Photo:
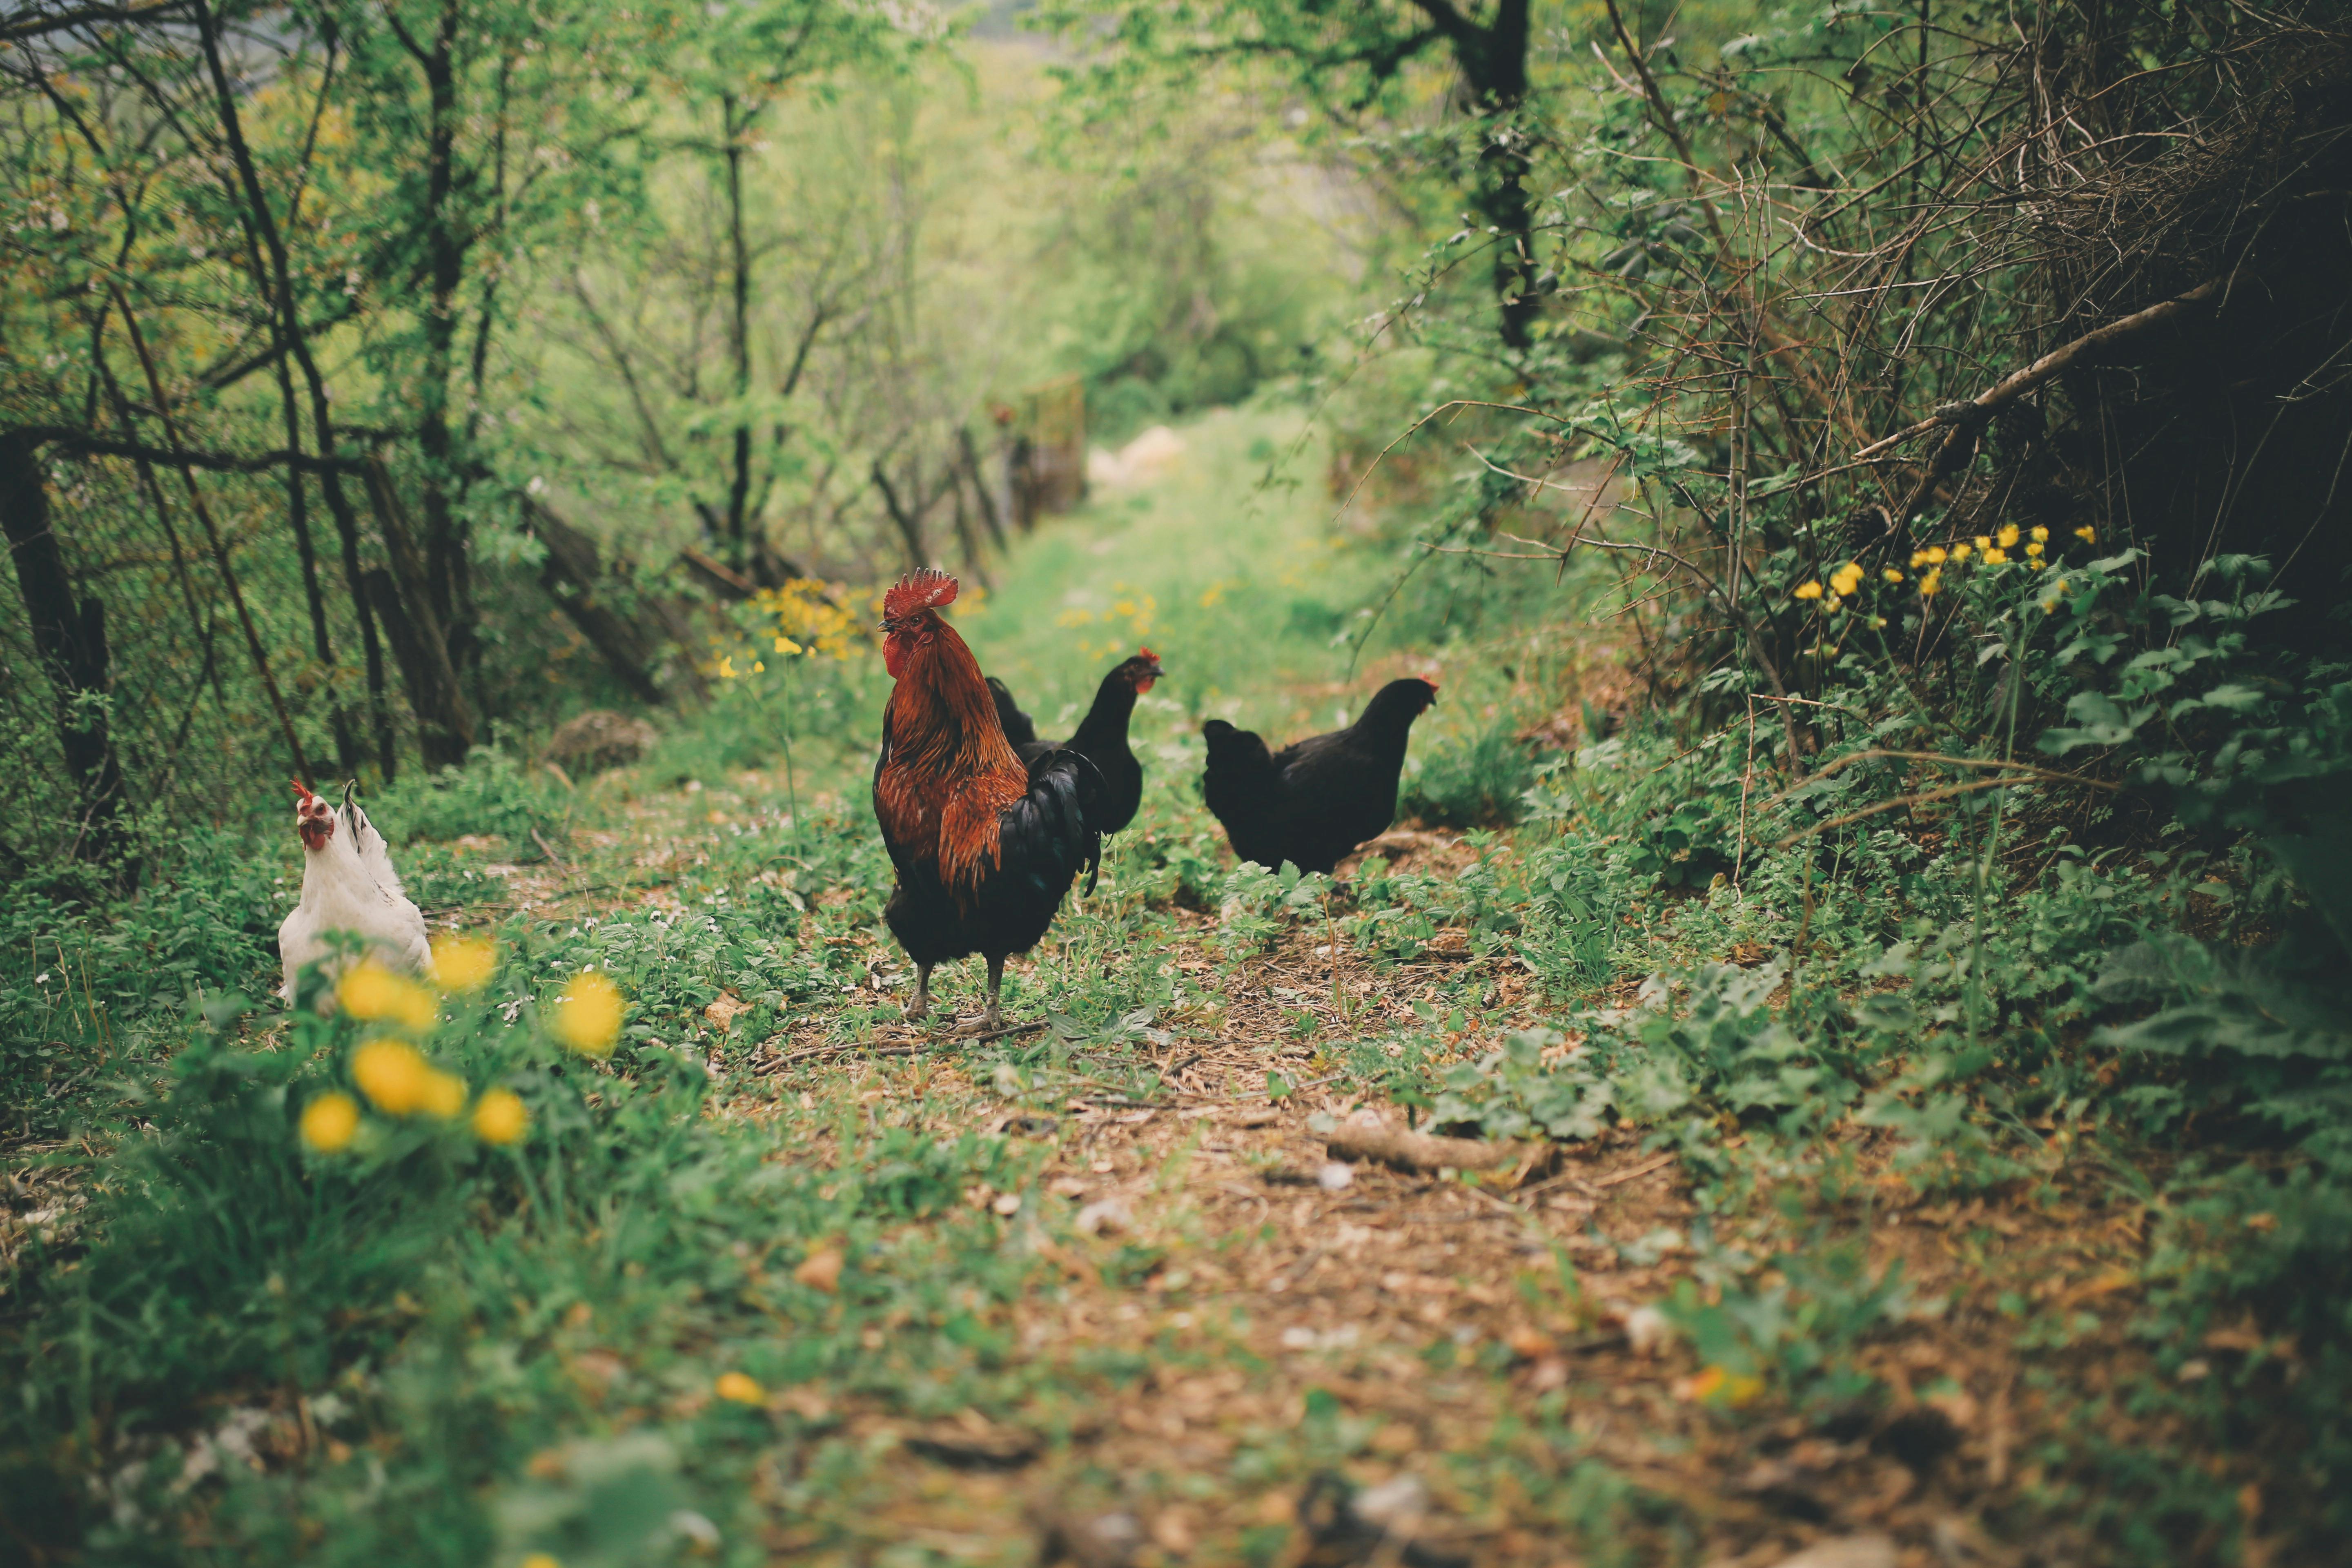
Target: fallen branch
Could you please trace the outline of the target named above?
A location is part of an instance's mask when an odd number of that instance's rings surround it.
[[[1609,1175],[1589,1184],[1595,1191],[1618,1185],[1651,1173],[1674,1163],[1678,1157],[1675,1152],[1669,1152],[1634,1167]]]
[[[1047,1026],[1043,1021],[1008,1026],[991,1032],[969,1036],[951,1035],[934,1037],[913,1044],[863,1047],[861,1054],[875,1058],[911,1056],[962,1045],[981,1044],[1002,1038],[1037,1032]],[[803,1061],[838,1057],[861,1050],[855,1043],[809,1047],[772,1058],[754,1070],[762,1077]]]
[[[1873,749],[1835,759],[1810,779],[1764,803],[1759,811],[1786,801],[1798,790],[1848,764],[1876,759],[1896,759],[1969,769],[1998,771],[2004,776],[1899,795],[1822,822],[1779,841],[1774,847],[1784,848],[1805,838],[1892,810],[2011,785],[2021,781],[2015,775],[2116,793],[2122,787],[2112,782],[2000,759],[1955,757],[1939,753],[1882,749]]]
[[[2212,299],[2221,289],[2222,279],[2212,279],[2186,293],[2112,322],[2051,352],[1969,400],[1942,405],[1927,417],[1858,450],[1853,461],[1864,462],[1896,446],[1939,427],[1953,427],[1967,433],[1982,427],[1996,412],[2082,361],[2115,344],[2169,321]]]
[[[530,829],[531,838],[561,873],[567,877],[571,874],[571,868],[565,860],[537,827],[533,826]]]
[[[2011,787],[2015,782],[2008,778],[1993,778],[1896,796],[1864,808],[1823,821],[1778,841],[1774,848],[1783,848],[1821,833],[1853,824],[1886,812],[1993,789]]]
[[[1444,1169],[1486,1170],[1514,1166],[1523,1155],[1518,1145],[1396,1131],[1384,1127],[1349,1123],[1337,1128],[1327,1137],[1327,1152],[1333,1159],[1377,1162],[1401,1171],[1423,1173]]]

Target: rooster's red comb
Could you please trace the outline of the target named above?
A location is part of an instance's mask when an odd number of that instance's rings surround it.
[[[311,797],[313,793],[306,784],[298,780],[289,779],[288,782],[299,799],[306,800]]]
[[[1139,657],[1156,665],[1160,662],[1160,657],[1147,647],[1139,647]]]
[[[885,620],[898,620],[925,609],[934,609],[952,603],[958,595],[960,585],[956,578],[934,568],[923,568],[906,574],[886,595],[884,602]]]

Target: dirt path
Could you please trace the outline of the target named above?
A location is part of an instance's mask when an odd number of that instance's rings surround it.
[[[1991,1301],[2002,1283],[2097,1295],[2131,1238],[2086,1227],[2084,1197],[2061,1190],[2021,1215],[1916,1204],[1877,1147],[1858,1148],[1851,1216],[1864,1220],[1869,1276],[1900,1257],[1913,1299],[1947,1299],[1857,1352],[1892,1398],[1759,1421],[1758,1387],[1725,1375],[1670,1331],[1657,1304],[1680,1290],[1704,1300],[1720,1278],[1680,1163],[1619,1131],[1482,1179],[1333,1160],[1328,1130],[1362,1116],[1402,1126],[1400,1109],[1354,1085],[1339,1047],[1414,1024],[1414,1002],[1476,1005],[1462,1050],[1533,1021],[1527,977],[1444,961],[1377,968],[1342,946],[1336,989],[1327,945],[1305,931],[1220,983],[1215,1028],[1128,1046],[1122,1069],[1152,1064],[1161,1087],[1147,1095],[1086,1087],[1087,1054],[1072,1056],[1072,1091],[1008,1105],[969,1045],[893,1025],[852,1046],[824,1016],[752,1049],[724,1113],[772,1124],[786,1159],[826,1159],[819,1124],[845,1104],[870,1117],[892,1110],[942,1136],[976,1130],[1018,1140],[1039,1162],[1021,1190],[968,1189],[965,1204],[1000,1215],[1005,1245],[1041,1265],[1012,1318],[1034,1393],[1021,1409],[912,1421],[898,1398],[848,1395],[805,1408],[831,1435],[908,1458],[877,1466],[850,1510],[872,1546],[914,1542],[953,1560],[1020,1560],[1035,1545],[1084,1563],[1202,1562],[1563,1563],[1597,1539],[1619,1542],[1625,1561],[1868,1565],[2030,1561],[1990,1539],[1986,1518],[2015,1497],[2027,1412],[2018,1353]],[[1200,916],[1172,949],[1136,956],[1199,975],[1217,969],[1212,918]],[[790,1554],[828,1530],[779,1508],[770,1549]],[[1769,1248],[1769,1221],[1712,1245]],[[1270,1100],[1269,1073],[1296,1087]]]

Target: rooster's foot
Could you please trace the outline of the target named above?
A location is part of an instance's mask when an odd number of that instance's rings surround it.
[[[927,1016],[929,1009],[929,984],[931,966],[927,964],[918,965],[918,983],[913,997],[904,1005],[903,1017],[909,1022],[920,1020]]]

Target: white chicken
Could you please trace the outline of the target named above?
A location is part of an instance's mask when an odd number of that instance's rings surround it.
[[[330,932],[347,932],[364,940],[367,952],[390,965],[421,973],[431,963],[427,929],[420,910],[407,897],[391,863],[385,840],[346,791],[345,804],[339,810],[299,782],[289,781],[297,795],[297,828],[306,857],[299,901],[281,924],[278,935],[283,977],[278,994],[291,1005],[301,969],[306,963],[333,958],[335,952],[326,939]]]

